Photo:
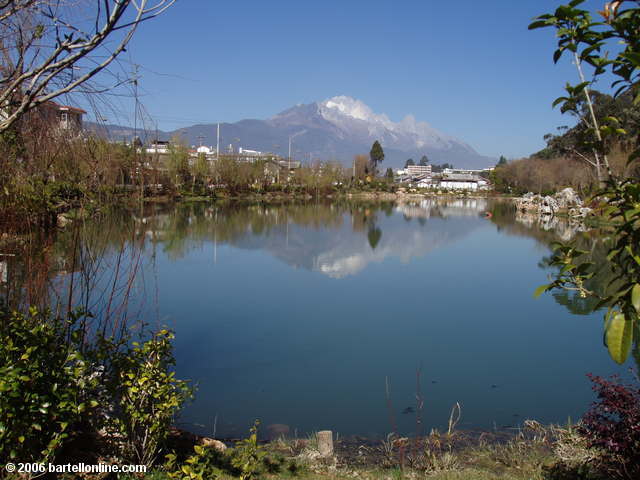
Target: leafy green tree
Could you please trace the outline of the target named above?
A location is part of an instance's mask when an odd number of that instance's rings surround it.
[[[503,166],[507,164],[508,163],[506,158],[504,156],[500,156],[499,160],[497,164],[497,166]]]
[[[405,168],[409,167],[407,166],[412,166],[416,164],[412,158],[409,158],[405,163]]]
[[[592,157],[588,160],[594,167],[601,182],[608,176],[606,186],[595,196],[605,202],[604,217],[612,226],[610,234],[607,258],[610,262],[614,281],[618,286],[615,291],[602,295],[586,287],[586,283],[597,273],[584,252],[572,244],[558,246],[551,261],[560,270],[552,283],[538,287],[536,294],[555,289],[575,291],[583,298],[592,297],[599,298],[596,308],[607,307],[604,338],[611,358],[622,365],[632,351],[640,369],[640,184],[632,179],[618,180],[611,175],[606,153],[605,140],[611,137],[619,137],[626,134],[615,117],[609,117],[603,125],[598,120],[589,86],[606,73],[614,76],[614,97],[627,93],[633,96],[635,105],[640,103],[640,8],[625,7],[626,2],[640,5],[639,1],[618,1],[607,3],[602,13],[605,22],[594,22],[588,11],[577,8],[585,0],[574,0],[567,4],[559,6],[554,13],[541,15],[530,25],[530,29],[551,27],[556,30],[558,45],[553,58],[556,63],[567,51],[571,55],[580,75],[581,83],[575,86],[567,85],[568,96],[557,98],[553,105],[561,105],[563,111],[574,112],[581,101],[586,102],[588,116],[582,119],[587,125],[592,136],[589,146],[593,148]],[[593,68],[593,80],[585,81],[582,66],[584,62]],[[613,44],[620,46],[611,58],[602,50]],[[640,145],[636,144],[636,149],[629,157],[629,163],[640,158]]]
[[[427,166],[429,162],[429,160],[427,156],[425,155],[423,155],[420,160],[419,163],[420,166]]]
[[[177,186],[181,185],[188,180],[190,175],[189,168],[189,152],[186,144],[183,138],[176,134],[171,140],[169,146],[168,165],[168,169],[171,177]]]
[[[370,159],[372,166],[373,170],[373,174],[376,175],[378,170],[378,164],[384,160],[385,156],[383,149],[380,143],[376,140],[373,144],[370,153]]]

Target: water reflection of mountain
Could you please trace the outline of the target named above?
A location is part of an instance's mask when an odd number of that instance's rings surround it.
[[[318,206],[293,206],[258,209],[243,222],[238,222],[237,216],[223,209],[205,216],[215,220],[213,229],[207,236],[207,241],[229,244],[239,248],[268,251],[275,257],[294,267],[316,271],[335,279],[356,274],[372,263],[381,262],[388,258],[398,258],[404,262],[409,262],[411,258],[423,256],[437,248],[454,242],[482,226],[485,221],[478,215],[487,208],[484,200],[469,199],[446,202],[431,200],[393,205],[386,204],[330,206],[321,206],[325,219],[309,223],[306,209],[311,208],[318,213]],[[188,221],[180,223],[193,226],[198,220],[191,217]]]

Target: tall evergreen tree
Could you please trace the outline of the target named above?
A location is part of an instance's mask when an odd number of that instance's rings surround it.
[[[370,158],[373,169],[373,174],[376,175],[377,171],[378,164],[384,160],[385,156],[384,152],[380,143],[376,140],[373,144],[370,153]]]
[[[412,166],[416,164],[412,158],[409,158],[405,163],[405,168],[409,167],[407,166]]]
[[[429,161],[428,157],[425,155],[423,155],[420,160],[419,165],[422,166],[427,166]]]

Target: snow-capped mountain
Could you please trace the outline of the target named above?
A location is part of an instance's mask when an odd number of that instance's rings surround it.
[[[417,161],[425,153],[433,163],[451,163],[463,167],[485,167],[495,163],[494,159],[482,157],[470,146],[462,141],[438,131],[427,123],[417,121],[414,116],[408,115],[399,122],[393,122],[387,115],[374,112],[370,107],[361,101],[347,96],[336,96],[321,102],[304,105],[298,105],[269,119],[268,123],[277,128],[285,128],[296,132],[296,144],[303,143],[307,140],[311,141],[321,129],[327,141],[324,147],[324,154],[336,158],[345,157],[345,163],[349,163],[353,154],[366,153],[375,139],[381,142],[386,154],[385,165],[389,166],[401,164],[411,157]],[[314,151],[312,155],[322,155],[321,151]]]
[[[402,150],[419,149],[427,147],[445,150],[462,146],[470,152],[476,153],[470,146],[452,137],[438,131],[425,122],[417,122],[413,115],[408,115],[401,121],[397,123],[392,122],[385,114],[375,114],[370,107],[358,100],[345,96],[336,96],[318,104],[319,111],[323,118],[346,132],[352,131],[361,128],[366,128],[369,138],[379,139],[382,143],[394,148],[398,148]]]
[[[484,168],[496,164],[496,159],[482,156],[466,143],[437,130],[425,122],[418,121],[410,114],[399,122],[393,122],[387,115],[375,112],[362,101],[346,96],[336,96],[324,101],[297,105],[266,120],[244,120],[234,123],[221,123],[221,144],[225,149],[230,143],[234,146],[286,155],[290,137],[292,142],[292,156],[297,160],[307,161],[311,159],[336,160],[350,166],[355,154],[368,154],[373,142],[378,140],[382,145],[386,155],[381,168],[402,166],[409,157],[417,161],[426,154],[432,164],[448,163],[465,168]],[[183,128],[173,132],[165,132],[160,136],[168,137],[180,131],[193,146],[201,140],[208,145],[214,145],[216,128],[214,123]]]

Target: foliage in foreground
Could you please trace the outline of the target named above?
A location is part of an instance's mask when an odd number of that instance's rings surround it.
[[[594,167],[601,187],[596,196],[606,204],[603,214],[605,221],[612,225],[606,243],[611,274],[608,290],[598,291],[590,290],[586,285],[597,273],[593,263],[588,261],[587,253],[578,249],[575,244],[557,246],[551,263],[559,268],[555,280],[538,288],[536,294],[555,289],[577,292],[580,297],[598,299],[592,311],[606,306],[604,340],[611,358],[618,364],[624,364],[632,351],[640,372],[640,183],[635,179],[621,179],[614,176],[608,159],[609,147],[613,141],[628,143],[632,151],[628,157],[628,165],[640,159],[640,138],[626,138],[628,132],[620,127],[623,114],[611,111],[604,119],[598,119],[590,86],[605,73],[612,74],[615,79],[611,86],[614,91],[613,98],[626,97],[633,106],[632,112],[637,118],[637,107],[640,102],[640,0],[619,0],[606,3],[600,14],[605,21],[595,22],[589,11],[579,8],[585,0],[573,0],[567,4],[559,6],[554,13],[541,15],[530,25],[530,29],[552,27],[559,41],[553,58],[555,63],[566,53],[571,56],[580,76],[580,84],[566,86],[567,96],[557,98],[553,105],[561,105],[562,112],[573,112],[586,126],[569,144],[563,146],[579,153],[586,163]],[[601,452],[600,467],[615,478],[634,479],[640,475],[640,393],[635,389],[594,377],[594,387],[599,400],[586,415],[580,431],[591,449],[597,449]],[[585,80],[582,64],[592,68],[592,80]],[[603,50],[614,48],[612,55]]]
[[[231,477],[246,480],[262,477],[268,474],[275,475],[280,474],[297,475],[303,470],[301,464],[293,458],[288,459],[281,454],[269,450],[264,446],[258,444],[258,430],[259,422],[256,421],[247,438],[239,441],[233,448],[221,452],[215,448],[198,445],[194,445],[194,453],[181,463],[175,453],[167,455],[167,461],[164,467],[167,477],[173,480],[199,480]]]
[[[604,470],[614,478],[629,479],[640,478],[640,388],[622,385],[618,380],[609,381],[596,376],[591,377],[598,400],[583,418],[580,432],[587,441],[588,446],[600,452],[600,468]]]
[[[62,456],[73,456],[76,442],[81,442],[83,451],[89,445],[95,455],[112,456],[136,464],[151,465],[167,438],[170,424],[191,391],[186,382],[176,379],[170,370],[174,363],[171,344],[173,334],[165,329],[141,345],[116,340],[91,331],[86,315],[76,313],[66,320],[32,308],[27,314],[0,310],[0,458],[18,459],[22,462],[50,462]]]
[[[618,363],[623,364],[633,349],[636,360],[640,360],[640,185],[636,180],[614,178],[608,160],[608,143],[613,139],[624,138],[627,132],[619,127],[620,119],[610,116],[602,123],[596,117],[591,86],[602,74],[611,73],[616,79],[611,86],[615,89],[614,98],[625,94],[637,106],[640,102],[640,1],[619,1],[607,3],[601,13],[605,22],[595,22],[589,12],[579,7],[585,0],[573,0],[567,4],[559,6],[554,13],[541,15],[530,25],[530,29],[552,27],[556,32],[559,44],[553,56],[556,63],[565,53],[571,55],[582,82],[575,86],[567,85],[567,96],[556,99],[553,105],[561,105],[563,111],[575,112],[588,128],[576,140],[575,148],[592,151],[592,157],[584,157],[587,162],[595,167],[598,178],[604,185],[596,196],[604,200],[608,206],[604,212],[605,220],[615,225],[612,229],[608,255],[617,288],[615,292],[604,295],[586,289],[584,285],[595,274],[590,263],[583,257],[585,253],[570,245],[559,245],[551,263],[560,268],[556,281],[539,289],[538,293],[556,288],[577,291],[583,298],[598,297],[600,301],[595,308],[609,307],[605,319],[605,342],[612,358]],[[640,145],[637,138],[632,143],[635,150],[629,155],[628,164],[636,161],[640,156]],[[586,82],[582,67],[584,63],[593,69],[593,79]],[[617,43],[615,54],[610,58],[603,50]],[[578,105],[587,105],[579,112]]]

